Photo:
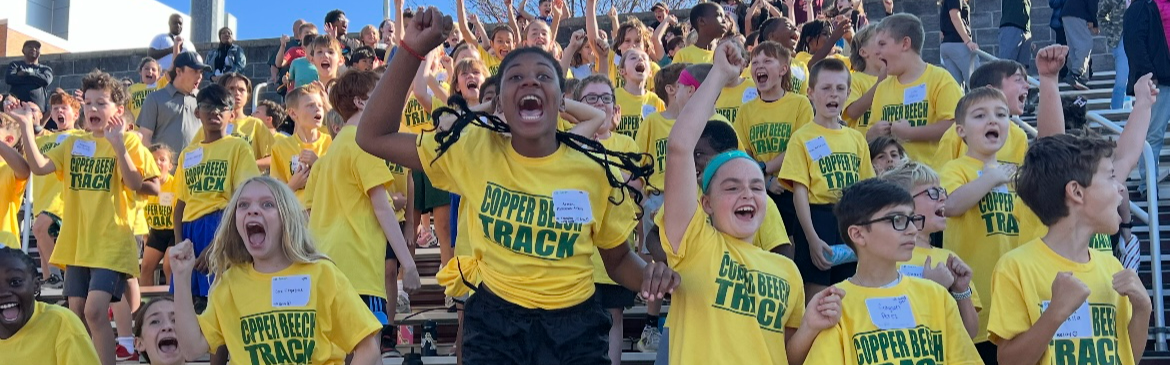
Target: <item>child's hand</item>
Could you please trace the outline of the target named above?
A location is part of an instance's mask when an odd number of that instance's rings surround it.
[[[996,186],[1008,183],[1016,172],[1016,168],[1014,164],[989,163],[985,165],[981,175],[990,179]]]
[[[795,0],[784,0],[784,3],[788,9],[794,9]]]
[[[406,199],[406,195],[399,193],[392,193],[391,196],[393,205],[395,210],[400,210],[405,208],[407,202]]]
[[[421,279],[416,266],[412,266],[404,269],[401,289],[408,293],[414,293],[421,288]]]
[[[1151,299],[1143,284],[1135,271],[1131,269],[1125,269],[1113,275],[1113,289],[1123,296],[1127,296],[1135,309],[1140,309],[1147,310],[1151,308]]]
[[[185,240],[168,250],[167,254],[174,274],[178,278],[189,278],[193,271],[195,265],[196,257],[194,251],[192,242],[189,240]]]
[[[722,42],[716,49],[713,59],[713,68],[724,72],[724,76],[732,77],[740,75],[743,69],[745,62],[742,51],[736,42]]]
[[[807,327],[818,332],[836,325],[840,319],[842,314],[841,301],[846,294],[844,290],[834,286],[830,286],[815,294],[809,302],[802,320],[802,327]]]
[[[5,104],[5,111],[14,117],[21,127],[26,127],[36,125],[33,116],[34,114],[31,107],[28,102],[20,102],[22,103]]]
[[[970,287],[970,282],[972,278],[973,272],[968,265],[955,255],[950,255],[947,260],[946,264],[954,278],[954,284],[948,288],[951,292],[960,293],[967,291]]]
[[[511,8],[513,7],[513,0],[504,0],[504,3],[506,7]]]
[[[1064,67],[1069,48],[1066,46],[1054,44],[1043,48],[1038,52],[1035,61],[1038,74],[1043,78],[1045,77],[1054,78],[1058,77],[1060,70]]]
[[[909,124],[907,120],[904,119],[893,122],[890,127],[890,135],[891,135],[900,140],[905,140],[909,139],[907,134],[913,127]]]
[[[1148,73],[1140,77],[1134,85],[1134,91],[1135,95],[1134,108],[1144,108],[1151,107],[1156,101],[1158,93],[1158,89],[1152,79],[1154,74]]]
[[[104,132],[105,137],[113,146],[124,146],[123,137],[127,126],[121,116],[114,116],[106,126]]]
[[[610,51],[611,47],[609,43],[608,35],[605,31],[599,30],[597,39],[595,41],[600,54],[604,55]]]
[[[667,293],[672,293],[675,288],[681,283],[681,278],[678,273],[671,269],[664,262],[650,262],[644,268],[641,295],[646,301],[655,301],[662,300]]]
[[[1047,310],[1054,311],[1062,322],[1078,309],[1086,300],[1090,294],[1090,290],[1082,281],[1077,278],[1070,272],[1059,272],[1053,282],[1051,291],[1052,297],[1050,304]]]
[[[587,37],[584,29],[579,29],[572,33],[568,48],[566,49],[580,49],[584,43]]]
[[[826,256],[831,255],[832,251],[828,244],[818,237],[808,241],[811,259],[816,267],[822,271],[826,271],[832,268],[832,264]]]
[[[609,18],[616,19],[618,18],[618,13],[616,8],[615,7],[611,7],[607,14]]]
[[[310,173],[311,167],[306,165],[301,167],[298,171],[291,176],[288,182],[289,187],[294,191],[301,190],[307,185],[308,178]]]
[[[475,23],[479,23],[479,16],[473,13],[469,15],[468,16],[469,21]]]
[[[891,135],[891,123],[887,121],[879,121],[872,124],[866,133],[868,139],[872,140],[873,139],[880,136],[887,136]]]
[[[282,34],[280,41],[280,43],[282,47],[286,46],[289,41],[290,41],[290,37],[288,35]]]
[[[319,158],[315,152],[311,150],[303,150],[299,156],[299,161],[307,167],[312,167]]]
[[[951,288],[956,280],[949,268],[947,267],[945,262],[932,265],[932,259],[928,256],[923,266],[923,278],[933,281],[941,285],[945,288]]]

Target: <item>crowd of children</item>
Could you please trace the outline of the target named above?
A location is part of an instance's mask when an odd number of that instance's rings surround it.
[[[342,54],[342,42],[303,23],[294,48],[282,40],[278,65],[291,64],[283,105],[264,100],[245,115],[252,80],[231,72],[199,91],[194,112],[202,127],[183,151],[145,145],[130,120],[145,94],[169,83],[153,59],[140,63],[141,83],[127,89],[109,74],[97,70],[84,77],[80,98],[57,91],[46,118],[31,104],[8,105],[0,117],[0,352],[20,363],[93,364],[139,359],[152,364],[178,364],[210,356],[213,364],[380,364],[382,357],[398,355],[393,321],[422,283],[411,246],[434,237],[441,249],[438,282],[460,317],[455,352],[463,364],[621,364],[624,310],[642,300],[648,315],[637,349],[657,353],[659,364],[958,364],[1139,363],[1144,352],[1153,305],[1139,277],[1113,257],[1109,237],[1127,223],[1125,177],[1135,167],[1157,93],[1149,74],[1137,80],[1131,118],[1115,143],[1066,122],[1057,82],[1069,47],[1049,46],[1035,56],[1040,88],[1035,141],[1011,119],[1022,114],[1029,87],[1025,68],[1012,59],[987,62],[971,73],[951,55],[971,46],[966,0],[946,1],[940,12],[954,22],[944,33],[944,68],[922,60],[925,30],[915,15],[895,13],[869,25],[858,1],[840,0],[797,25],[792,3],[698,3],[681,26],[664,4],[655,4],[656,25],[610,15],[612,34],[599,28],[596,0],[586,0],[585,29],[574,32],[563,47],[554,40],[567,6],[561,0],[539,0],[537,15],[521,10],[509,23],[488,30],[456,0],[456,21],[432,7],[399,13],[396,21],[362,30],[363,47]],[[18,213],[30,178],[40,263],[20,251]],[[167,283],[173,296],[140,303],[138,288]],[[38,301],[42,287],[62,290],[69,309]]]

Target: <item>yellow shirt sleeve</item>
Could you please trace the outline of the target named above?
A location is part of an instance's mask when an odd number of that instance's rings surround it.
[[[696,209],[687,227],[676,252],[666,234],[660,235],[660,243],[667,256],[670,267],[676,267],[689,257],[694,256],[703,257],[711,253],[716,247],[711,243],[722,240],[718,233],[708,222],[708,216],[700,207]],[[656,217],[656,224],[663,230],[664,214],[659,213]]]
[[[990,307],[991,311],[987,329],[990,340],[999,346],[1005,340],[1010,340],[1030,329],[1033,324],[1026,310],[995,310],[995,308],[1026,308],[1028,304],[1023,293],[1024,289],[1021,285],[1015,265],[1006,261],[1003,265],[998,265],[993,272],[991,285],[992,291]]]
[[[813,342],[807,355],[805,363],[810,364],[850,364],[855,363],[853,359],[847,360],[845,347],[848,340],[843,332],[842,325],[838,324],[820,332]]]
[[[953,125],[951,128],[948,128],[939,141],[938,149],[934,157],[935,162],[937,166],[944,166],[949,162],[956,159],[963,154],[962,148],[963,142],[956,132],[956,126]]]
[[[261,175],[251,148],[240,148],[236,150],[235,166],[235,170],[232,175],[235,177],[230,190],[233,194],[236,189],[243,185],[246,180]]]
[[[954,115],[958,102],[963,97],[963,92],[953,77],[943,77],[949,74],[945,72],[936,72],[935,75],[939,80],[933,83],[927,82],[935,86],[935,90],[929,94],[932,99],[929,104],[932,109],[937,113],[935,121],[954,120],[956,115]]]
[[[814,162],[809,155],[807,149],[803,147],[807,141],[802,138],[798,137],[792,139],[789,144],[793,148],[789,148],[785,155],[784,162],[778,175],[778,177],[786,188],[792,189],[795,184],[800,184],[808,188],[810,196],[813,194],[811,187],[810,167]]]
[[[210,348],[215,349],[225,345],[224,331],[219,327],[220,323],[220,319],[217,312],[215,300],[208,300],[205,310],[198,316],[198,320],[199,326]],[[218,289],[227,290],[219,287],[213,287],[210,294],[214,295]]]
[[[325,272],[332,272],[330,288],[337,290],[326,290],[327,295],[331,295],[328,307],[319,309],[323,312],[327,311],[332,326],[321,328],[329,339],[335,339],[332,344],[341,348],[344,353],[351,353],[362,340],[381,330],[382,326],[362,300],[351,284],[337,268]],[[335,265],[331,262],[324,261],[323,265]]]

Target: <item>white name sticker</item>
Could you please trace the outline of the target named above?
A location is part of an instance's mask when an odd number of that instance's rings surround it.
[[[1093,338],[1093,333],[1092,320],[1090,308],[1088,302],[1085,302],[1072,314],[1063,322],[1054,335],[1054,339]],[[1042,313],[1046,311],[1051,301],[1044,301],[1041,303]]]
[[[588,193],[580,190],[558,190],[553,192],[553,199],[555,218],[558,223],[565,224],[587,224],[593,221],[592,211]]]
[[[648,117],[652,114],[656,112],[657,112],[657,108],[652,105],[644,105],[643,104],[641,114],[642,112],[642,118],[644,119]]]
[[[873,323],[881,330],[890,330],[912,328],[916,326],[916,323],[909,299],[906,295],[896,297],[874,298],[866,298],[866,305]]]
[[[55,143],[59,145],[60,144],[64,142],[69,136],[69,135],[65,133],[61,133],[57,135]]]
[[[924,267],[919,265],[901,264],[898,272],[905,276],[913,277],[918,278],[923,278]]]
[[[832,152],[825,139],[822,135],[816,138],[808,141],[805,144],[811,160],[818,161],[823,158],[829,156]]]
[[[908,105],[920,102],[926,99],[926,85],[924,84],[919,85],[908,88],[904,91],[904,104]]]
[[[741,103],[747,103],[757,98],[758,96],[758,92],[757,88],[753,87],[747,87],[743,92],[742,96]]]
[[[284,307],[302,307],[308,305],[310,296],[311,278],[307,275],[298,275],[296,276],[289,276],[275,277],[271,279],[271,296],[272,306],[277,308]]]
[[[173,206],[174,200],[174,193],[164,192],[158,195],[159,199],[159,204],[163,206]]]
[[[72,155],[76,155],[88,157],[93,157],[96,151],[96,141],[83,140],[79,139],[74,143],[72,151]]]
[[[224,135],[232,135],[233,132],[235,128],[235,124],[227,124],[227,125],[224,131]]]
[[[195,166],[201,163],[203,159],[203,150],[201,147],[190,151],[184,154],[183,167],[186,168],[190,168]]]

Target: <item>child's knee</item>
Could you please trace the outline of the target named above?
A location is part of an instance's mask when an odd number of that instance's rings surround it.
[[[86,301],[84,304],[83,315],[88,325],[93,326],[103,324],[108,326],[109,318],[108,319],[109,304],[101,305],[95,301]]]

